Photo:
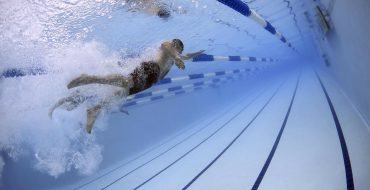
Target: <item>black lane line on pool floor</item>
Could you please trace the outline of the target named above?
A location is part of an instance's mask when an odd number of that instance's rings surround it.
[[[217,120],[223,115],[229,111],[233,109],[233,107],[231,107],[231,108],[216,117],[210,122],[206,124],[206,125],[190,135],[179,142],[173,146],[155,157],[148,161],[144,163],[127,173],[109,184],[102,188],[103,189],[105,189],[122,179],[135,171],[146,165],[156,159],[160,157],[166,153],[173,149],[179,145],[192,137],[204,129],[208,127],[214,122]],[[262,94],[267,90],[265,89],[264,89],[257,95],[255,99],[252,100],[247,106],[248,106],[254,101]]]
[[[122,176],[106,186],[101,189],[105,189],[120,180],[137,170],[148,164],[158,158],[162,156],[166,153],[173,149],[184,142],[189,139],[203,130],[207,128],[220,117],[226,113],[228,112],[226,111],[221,114],[220,114],[209,122],[203,127],[197,130],[191,134],[168,149],[159,154],[153,158],[135,168],[129,172]],[[182,133],[173,138],[165,142],[168,142],[174,139],[182,134],[186,132],[186,131]],[[155,148],[158,148],[164,144],[166,143],[164,143],[159,146]],[[231,106],[231,108],[227,110],[229,111],[233,108]],[[144,156],[143,154],[142,156]],[[136,159],[138,159],[137,157]]]
[[[90,184],[113,172],[137,160],[166,144],[189,131],[194,128],[189,128],[187,129],[182,131],[175,135],[176,136],[171,137],[162,143],[158,145],[151,148],[143,153],[132,159],[120,165],[93,179],[83,184],[82,184],[72,190],[76,190],[85,187],[85,186]],[[198,133],[206,128],[212,123],[220,117],[226,113],[230,110],[234,108],[233,107],[232,105],[229,109],[221,114],[220,114],[215,117],[203,127],[194,132],[188,136],[178,143],[173,146],[175,146]],[[158,156],[153,159],[160,157]],[[168,151],[170,151],[169,150],[165,150]]]
[[[101,175],[87,182],[82,184],[72,190],[76,190],[85,187],[85,186],[90,184],[113,172],[135,161],[153,151],[175,139],[188,131],[192,129],[193,128],[189,128],[187,129],[172,137],[171,137],[162,143],[158,145],[151,148],[145,152],[130,160],[118,166],[113,169],[112,169]]]
[[[222,156],[236,141],[246,130],[255,120],[260,114],[267,106],[275,96],[281,87],[282,85],[278,87],[274,93],[270,98],[259,111],[255,116],[243,129],[229,144],[228,146],[224,148],[222,152],[217,155],[219,156],[216,157],[199,173],[186,185],[181,189],[183,190],[188,189],[202,174],[206,171]]]
[[[294,92],[292,96],[290,104],[287,112],[280,130],[272,148],[268,157],[254,184],[252,188],[252,190],[257,190],[259,186],[262,181],[265,174],[269,166],[276,151],[278,145],[280,141],[281,137],[283,133],[289,117],[293,103],[295,99],[296,93],[299,85],[301,74],[302,73],[300,73],[297,80]]]
[[[160,174],[169,168],[176,163],[189,154],[205,142],[209,139],[226,126],[233,120],[238,116],[256,100],[264,93],[261,93],[261,94],[257,96],[247,105],[242,109],[235,115],[226,122],[219,128],[209,136],[197,145],[187,152],[180,157],[169,165],[160,171],[158,172],[150,178],[145,181],[133,189],[135,189],[135,190],[141,187]],[[268,104],[272,98],[273,97],[274,97],[277,92],[281,87],[284,83],[283,83],[279,85],[279,86],[275,91],[271,98],[270,98],[266,104]]]
[[[351,166],[350,157],[348,151],[348,150],[344,136],[339,120],[332,102],[324,85],[319,75],[316,70],[314,70],[317,77],[325,94],[327,101],[330,107],[331,112],[335,123],[338,135],[340,142],[344,163],[346,175],[346,178],[347,190],[352,190],[356,189],[354,187],[353,175]]]
[[[170,138],[164,142],[158,145],[151,148],[143,153],[132,159],[118,166],[91,180],[79,185],[72,190],[75,190],[80,189],[94,182],[123,167],[135,161],[151,152],[156,149],[166,144],[180,136],[188,131],[192,129],[193,128],[187,128],[189,129],[183,131],[176,135]],[[198,130],[190,135],[186,138],[185,137],[184,141],[187,139],[193,136],[209,126],[209,125],[215,121],[220,117],[228,113],[228,111],[233,109],[233,107],[232,105],[229,109],[221,114],[220,114],[213,119],[203,127]],[[182,140],[181,142],[173,146],[176,146],[182,142],[183,142]],[[157,158],[156,156],[153,160]],[[241,103],[242,101],[238,102]],[[237,105],[239,104],[234,104]]]

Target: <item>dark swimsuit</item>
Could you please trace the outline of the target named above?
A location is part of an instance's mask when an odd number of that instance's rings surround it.
[[[135,69],[130,75],[131,76],[133,80],[134,86],[129,89],[129,95],[135,94],[148,88],[149,88],[159,80],[160,73],[160,69],[159,65],[156,62],[150,61],[146,62],[142,62],[140,66]]]

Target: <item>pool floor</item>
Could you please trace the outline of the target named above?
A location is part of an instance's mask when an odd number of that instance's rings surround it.
[[[274,82],[259,86],[250,95],[245,97],[238,103],[225,108],[224,112],[192,127],[175,134],[162,142],[135,156],[100,172],[73,186],[74,189],[197,189],[300,189],[367,189],[370,185],[370,181],[365,177],[370,175],[370,136],[368,127],[331,77],[322,70],[316,71],[311,67],[303,67],[286,76],[282,76]]]

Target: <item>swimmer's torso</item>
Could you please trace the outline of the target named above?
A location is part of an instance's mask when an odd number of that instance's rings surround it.
[[[133,86],[129,89],[129,93],[130,95],[144,90],[150,87],[154,84],[160,80],[164,78],[174,64],[174,58],[167,52],[167,48],[171,48],[171,44],[167,43],[169,42],[164,42],[162,47],[159,53],[158,59],[154,61],[150,61],[141,63],[139,67],[138,67],[130,74],[133,84]]]

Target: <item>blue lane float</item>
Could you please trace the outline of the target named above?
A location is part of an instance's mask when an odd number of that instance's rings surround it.
[[[265,68],[266,66],[261,66],[259,67],[255,67],[243,69],[228,70],[224,71],[219,71],[206,73],[192,74],[183,76],[175,77],[168,77],[161,80],[154,85],[159,85],[170,84],[170,83],[186,81],[192,80],[209,78],[218,76],[229,75],[237,74],[241,73],[248,72]]]
[[[220,77],[209,80],[206,80],[193,83],[169,87],[168,88],[158,89],[153,91],[143,92],[138,94],[132,95],[127,97],[126,101],[122,106],[121,104],[121,109],[124,109],[124,107],[128,107],[147,103],[168,98],[186,93],[188,93],[209,87],[217,87],[226,82],[240,78],[244,76],[246,71],[256,71],[261,70],[268,67],[265,66],[261,67],[256,67],[251,69],[247,69],[233,70],[233,72],[229,71],[219,72],[213,72],[214,76],[221,76],[215,73],[225,74],[223,73],[238,73],[237,75],[225,76]],[[205,73],[203,74],[196,74],[199,75],[208,75],[212,73]]]
[[[1,76],[5,78],[11,78],[27,76],[42,75],[47,74],[47,71],[45,69],[41,68],[21,68],[23,69],[17,68],[10,68],[12,69],[8,69],[4,71],[3,71]]]
[[[236,61],[255,62],[275,62],[279,61],[278,59],[268,58],[262,58],[243,56],[226,56],[218,55],[200,54],[192,59],[191,61],[194,62],[199,62],[220,61],[228,61],[232,62]],[[1,74],[0,78],[13,78],[29,76],[44,75],[49,73],[44,68],[38,67],[34,67],[36,68],[12,68],[4,70]]]
[[[121,106],[121,108],[125,107],[124,108],[132,106],[138,105],[155,101],[171,97],[183,94],[188,93],[199,90],[203,89],[211,85],[204,85],[206,86],[201,86],[193,88],[188,89],[180,90],[170,93],[169,93],[162,95],[154,96],[150,96],[147,98],[145,98],[138,100],[127,102]],[[218,85],[213,85],[216,86]]]
[[[262,58],[243,56],[230,56],[214,55],[204,54],[200,54],[192,59],[192,62],[200,62],[223,61],[231,61],[229,62],[237,61],[254,62],[258,61],[263,62],[275,62],[279,61],[278,59],[268,58]]]
[[[214,79],[210,81],[204,81],[191,84],[187,85],[177,86],[164,89],[159,89],[159,90],[141,94],[143,96],[138,96],[128,97],[127,99],[128,101],[121,106],[121,109],[124,108],[132,106],[139,105],[156,101],[188,93],[204,89],[210,87],[217,87],[221,85],[223,83],[225,83],[236,78],[236,77],[229,76],[221,79]]]
[[[252,19],[260,25],[266,30],[277,37],[282,42],[287,44],[288,46],[294,50],[296,50],[295,49],[280,32],[277,31],[275,27],[272,26],[272,24],[260,16],[257,12],[252,9],[250,9],[248,5],[245,3],[239,0],[216,0],[219,2],[231,8],[245,16]]]
[[[162,95],[168,93],[173,93],[177,91],[195,88],[198,87],[209,85],[213,85],[236,79],[241,77],[245,75],[243,74],[238,74],[240,75],[225,76],[225,77],[210,79],[212,80],[206,80],[188,84],[173,86],[171,87],[158,89],[133,95],[127,97],[126,100],[127,102],[149,97],[157,95]]]

